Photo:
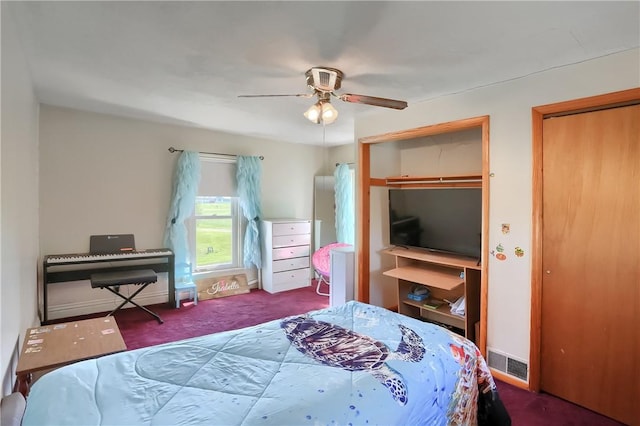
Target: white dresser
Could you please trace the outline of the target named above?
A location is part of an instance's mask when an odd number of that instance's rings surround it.
[[[265,219],[261,221],[262,259],[262,285],[264,290],[270,293],[275,293],[303,287],[311,285],[311,270],[310,265],[311,245],[311,221],[300,219]]]

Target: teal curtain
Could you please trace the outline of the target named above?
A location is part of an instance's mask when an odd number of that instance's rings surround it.
[[[354,245],[355,241],[355,220],[354,197],[353,182],[351,170],[347,164],[342,163],[338,165],[334,173],[335,183],[335,216],[337,242]]]
[[[261,214],[261,161],[259,157],[251,156],[238,156],[237,161],[237,187],[240,204],[244,215],[248,222],[244,238],[243,256],[245,268],[251,268],[254,264],[257,268],[261,268],[261,254],[259,230],[259,222]]]
[[[164,245],[169,248],[174,252],[176,264],[185,263],[191,263],[187,235],[187,229],[184,222],[193,213],[200,175],[200,162],[198,153],[191,151],[184,151],[178,159],[174,175],[172,199],[168,214],[164,237]]]

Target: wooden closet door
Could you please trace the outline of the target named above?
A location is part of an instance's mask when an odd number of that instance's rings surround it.
[[[543,256],[541,335],[541,390],[631,425],[640,425],[640,123],[640,104],[546,119],[543,124]]]

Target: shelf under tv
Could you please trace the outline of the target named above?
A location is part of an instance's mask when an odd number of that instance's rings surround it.
[[[476,259],[444,253],[427,251],[422,249],[395,247],[384,250],[383,253],[393,256],[395,260],[395,267],[384,271],[383,274],[396,280],[395,284],[398,300],[398,312],[405,315],[442,323],[456,327],[461,329],[467,338],[476,341],[476,325],[480,320],[480,296],[482,267],[478,265]],[[431,299],[446,301],[454,301],[463,296],[465,297],[465,316],[461,317],[451,313],[448,303],[432,308],[425,306],[424,301],[415,301],[408,299],[407,295],[415,290],[416,286],[428,287]]]

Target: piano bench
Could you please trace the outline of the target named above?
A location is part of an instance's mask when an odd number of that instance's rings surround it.
[[[145,307],[138,304],[132,299],[150,284],[157,282],[157,276],[154,270],[148,269],[140,269],[138,270],[121,271],[97,273],[91,274],[90,278],[92,288],[100,288],[108,290],[125,300],[106,316],[110,316],[123,307],[128,303],[132,304],[143,310],[155,318],[161,325],[163,321],[160,316]],[[127,297],[119,292],[120,285],[141,285],[134,293]]]

